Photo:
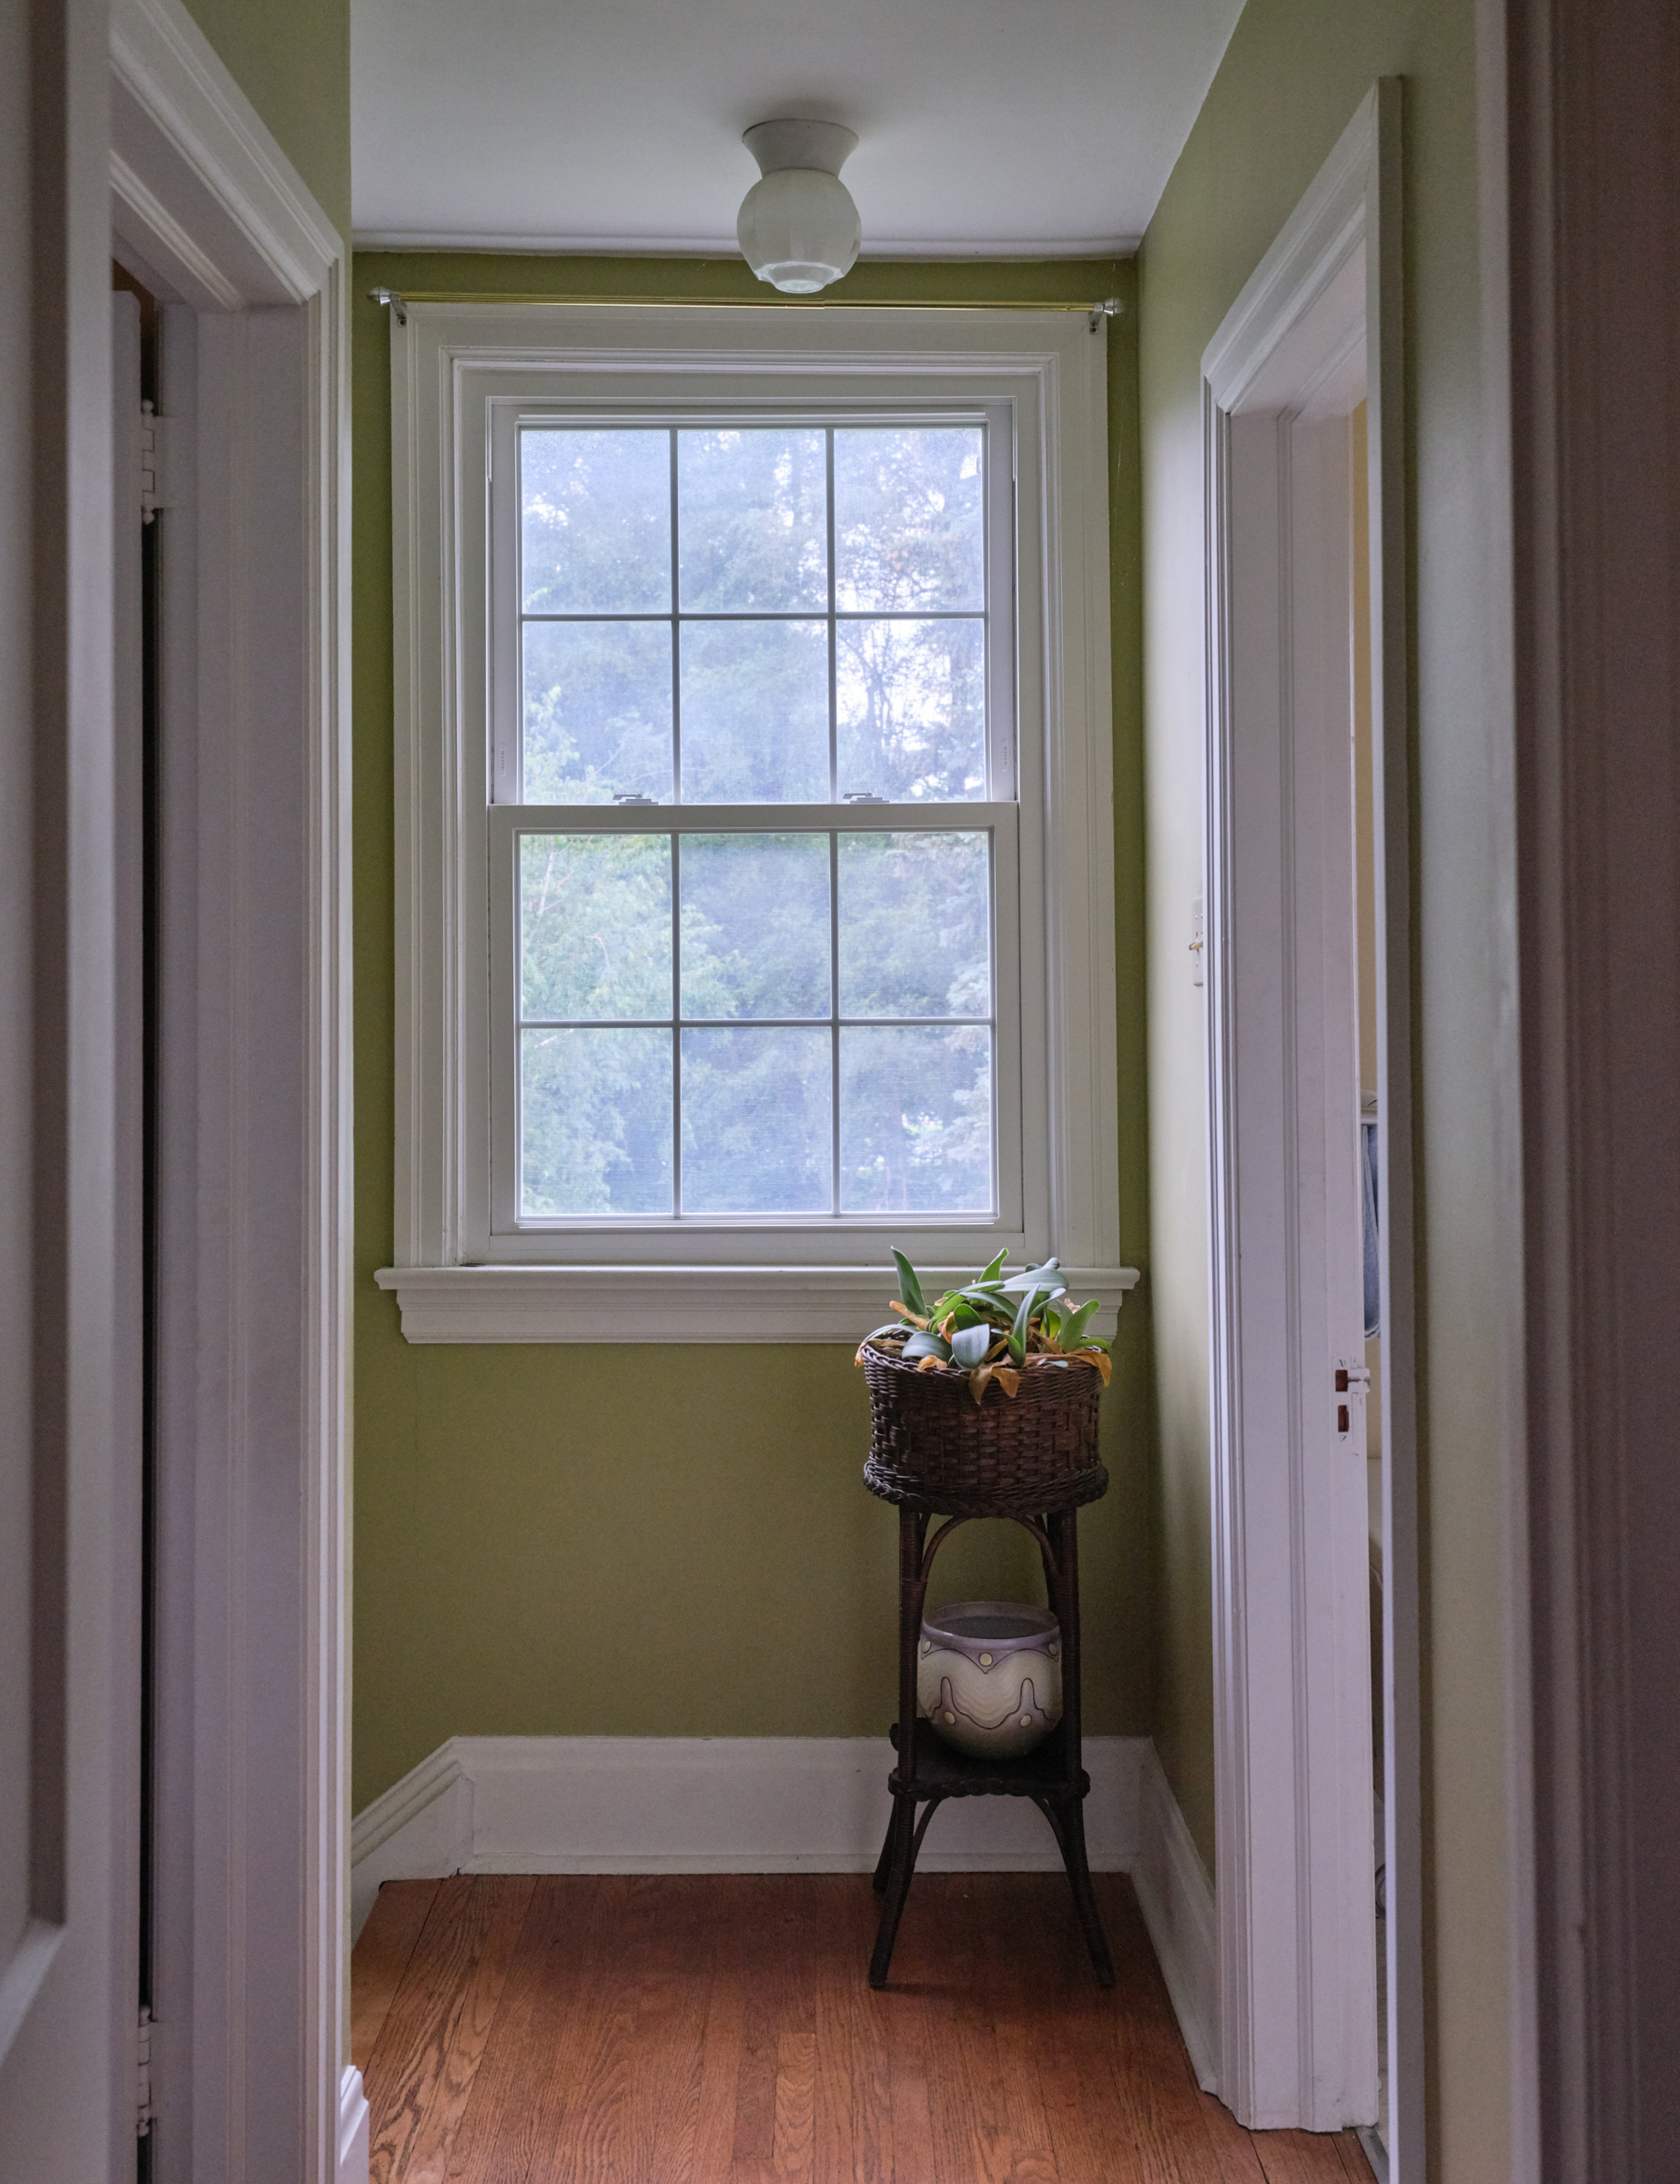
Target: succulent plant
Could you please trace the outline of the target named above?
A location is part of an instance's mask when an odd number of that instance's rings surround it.
[[[891,1308],[900,1317],[873,1330],[856,1354],[860,1365],[866,1347],[896,1340],[898,1360],[921,1370],[965,1375],[975,1402],[981,1401],[987,1382],[995,1379],[1007,1397],[1017,1394],[1023,1372],[1037,1370],[1094,1369],[1108,1386],[1111,1369],[1108,1342],[1086,1331],[1099,1300],[1072,1306],[1056,1259],[1006,1278],[1003,1252],[968,1283],[940,1294],[929,1306],[915,1269],[901,1251],[894,1250],[901,1293]]]

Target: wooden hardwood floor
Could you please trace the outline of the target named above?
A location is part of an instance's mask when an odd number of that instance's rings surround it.
[[[901,1928],[890,1989],[873,1994],[865,1977],[877,1906],[866,1876],[469,1877],[386,1885],[354,1953],[353,2058],[364,2071],[373,2125],[372,2184],[1368,2184],[1371,2174],[1352,2134],[1248,2133],[1197,2087],[1128,1880],[1101,1876],[1097,1884],[1119,1977],[1108,1994],[1092,1983],[1060,1875],[921,1876]]]

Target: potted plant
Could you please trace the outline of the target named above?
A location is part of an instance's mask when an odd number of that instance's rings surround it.
[[[1004,1514],[1076,1505],[1099,1497],[1108,1482],[1097,1451],[1098,1405],[1111,1371],[1108,1343],[1088,1332],[1098,1301],[1074,1306],[1055,1259],[1007,1277],[1002,1253],[974,1279],[927,1302],[916,1270],[901,1252],[894,1251],[901,1291],[892,1309],[899,1317],[866,1336],[856,1355],[869,1385],[874,1431],[865,1482],[888,1501],[956,1514]]]

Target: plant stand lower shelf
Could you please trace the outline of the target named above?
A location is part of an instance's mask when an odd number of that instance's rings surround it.
[[[1028,1530],[1039,1546],[1052,1610],[1062,1626],[1063,1713],[1058,1725],[1035,1752],[1017,1759],[991,1760],[968,1756],[946,1745],[916,1710],[917,1648],[932,1562],[950,1532],[984,1510],[950,1516],[929,1536],[930,1511],[900,1505],[899,1717],[891,1734],[900,1759],[888,1778],[893,1811],[873,1884],[884,1899],[869,1976],[873,1988],[886,1986],[900,1920],[921,1845],[933,1814],[947,1797],[996,1796],[1027,1797],[1045,1814],[1060,1852],[1096,1978],[1106,1988],[1116,1977],[1091,1886],[1084,1835],[1083,1802],[1090,1785],[1082,1764],[1077,1510],[1068,1509],[1027,1518],[1001,1509],[995,1513]]]

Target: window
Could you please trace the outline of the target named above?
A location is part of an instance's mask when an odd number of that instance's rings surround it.
[[[516,929],[492,942],[492,990],[506,994],[491,1050],[492,1188],[503,1228],[620,1222],[995,1218],[1000,1204],[995,893],[1016,864],[1008,464],[988,455],[988,420],[582,423],[507,415],[491,474],[492,616],[501,642],[491,895]],[[1013,1072],[1004,1168],[1018,1164]],[[1013,992],[1014,915],[1001,921]]]
[[[703,1339],[861,1333],[893,1243],[939,1268],[1053,1250],[1118,1294],[1113,1247],[1112,973],[1106,651],[1101,339],[1074,315],[1000,326],[982,314],[613,309],[423,307],[393,332],[399,614],[400,1266],[390,1273],[411,1339],[599,1339],[655,1294],[666,1330]]]

